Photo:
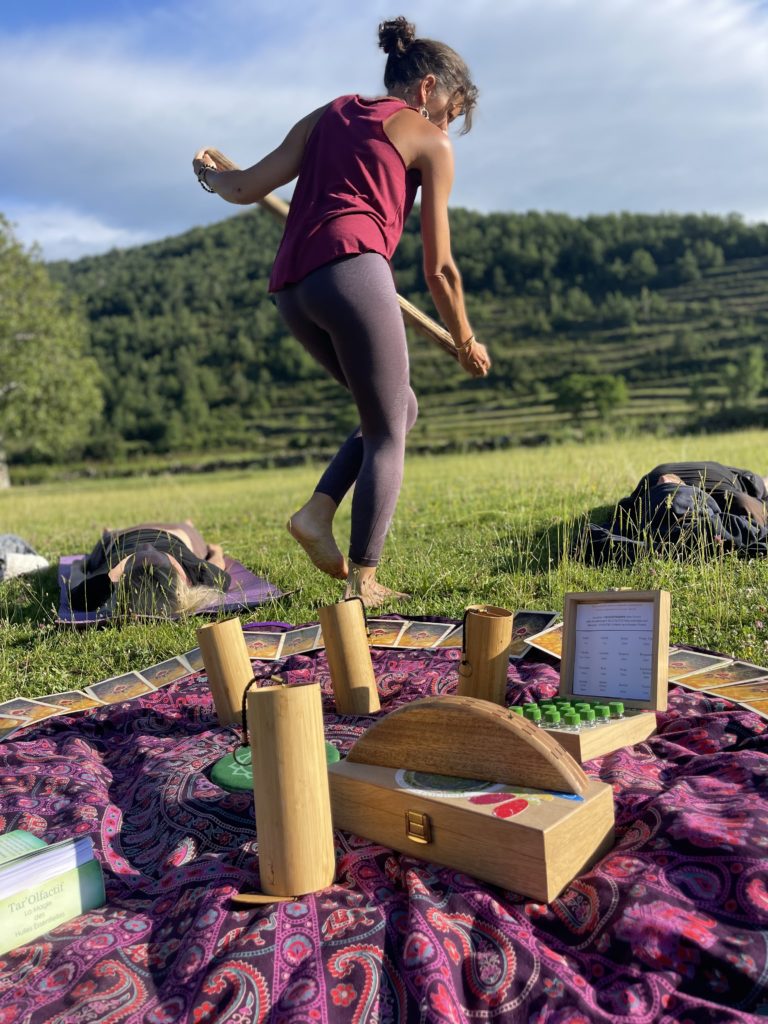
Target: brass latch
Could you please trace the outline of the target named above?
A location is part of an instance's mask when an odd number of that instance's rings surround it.
[[[425,813],[410,810],[405,812],[406,822],[406,832],[407,838],[416,843],[423,844],[428,844],[432,842],[431,823],[429,816]]]

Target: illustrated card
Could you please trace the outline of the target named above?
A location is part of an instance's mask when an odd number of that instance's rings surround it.
[[[102,705],[103,702],[94,697],[90,696],[83,691],[77,690],[49,695],[45,698],[46,703],[56,705],[62,713],[74,712],[84,710]]]
[[[321,631],[319,624],[296,629],[285,632],[280,658],[286,658],[293,655],[316,650],[320,648],[319,639]]]
[[[528,642],[530,646],[550,654],[558,658],[562,658],[563,640],[563,623],[559,623],[528,638]]]
[[[399,620],[376,619],[368,619],[369,643],[370,646],[383,647],[396,647],[400,636],[408,623]]]
[[[454,629],[453,624],[425,622],[408,622],[402,631],[396,645],[402,648],[427,648],[434,647]]]
[[[668,666],[668,679],[676,681],[694,673],[708,669],[712,669],[731,663],[732,659],[728,659],[717,656],[698,652],[683,650],[676,650],[669,653]]]
[[[436,648],[461,648],[463,641],[463,627],[461,624],[452,628],[452,631],[435,645]]]
[[[281,655],[281,650],[285,634],[265,631],[243,631],[250,659],[267,660],[277,660]]]
[[[755,711],[763,717],[768,718],[768,700],[756,700],[743,705],[749,710]]]
[[[181,659],[174,657],[151,667],[141,670],[141,676],[155,689],[165,686],[189,674],[190,669]]]
[[[710,691],[717,696],[738,702],[751,702],[754,700],[768,700],[768,678],[756,682],[747,684],[736,684],[726,685],[722,687],[714,688]]]
[[[0,741],[8,739],[24,726],[30,724],[30,720],[20,717],[12,717],[0,716]]]
[[[768,679],[768,669],[742,662],[733,662],[724,666],[703,671],[674,680],[685,687],[697,690],[710,690],[715,687],[719,689],[731,684],[751,682],[760,679]]]
[[[29,723],[42,720],[62,713],[61,708],[44,702],[45,701],[26,698],[15,698],[0,705],[0,716],[18,719],[25,719]]]
[[[550,627],[557,617],[557,613],[552,611],[527,611],[523,610],[514,612],[512,643],[510,650],[510,658],[516,660],[522,658],[527,652],[530,646],[528,639]]]
[[[204,664],[201,649],[198,647],[182,655],[183,659],[187,664],[192,672],[197,672],[204,669]]]
[[[99,682],[85,688],[86,693],[97,698],[107,704],[116,703],[129,700],[138,696],[153,692],[153,688],[148,683],[144,682],[136,672],[129,672],[114,678]]]

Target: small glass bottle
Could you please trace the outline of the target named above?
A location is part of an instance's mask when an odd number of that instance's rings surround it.
[[[581,714],[586,711],[590,710],[591,705],[585,702],[581,701],[574,704],[574,709]]]
[[[544,710],[544,728],[559,728],[560,726],[561,716],[559,711],[554,707],[549,707]]]
[[[614,720],[624,719],[624,704],[620,701],[612,701],[609,705],[609,709],[611,717]]]
[[[595,718],[598,725],[610,724],[610,712],[609,708],[603,705],[601,705],[594,708]]]
[[[523,708],[524,717],[535,725],[539,726],[541,724],[542,712],[536,704],[525,704]]]
[[[581,719],[579,714],[576,710],[566,711],[564,717],[563,715],[564,728],[569,731],[578,732],[580,728]]]
[[[590,706],[586,710],[580,713],[583,725],[588,728],[595,728],[597,724],[595,712]]]

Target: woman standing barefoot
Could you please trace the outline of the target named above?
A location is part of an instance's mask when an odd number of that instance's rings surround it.
[[[472,376],[486,376],[491,363],[485,347],[476,341],[466,314],[460,276],[451,252],[447,204],[453,180],[453,150],[446,131],[454,118],[464,117],[463,132],[469,131],[477,94],[464,61],[446,44],[416,37],[414,27],[403,16],[379,25],[379,43],[388,56],[384,74],[385,96],[371,99],[352,94],[340,97],[300,119],[278,148],[247,170],[221,170],[205,147],[196,154],[192,165],[202,185],[231,203],[250,204],[299,175],[270,282],[281,315],[295,337],[328,372],[352,393],[361,423],[331,461],[308,502],[289,520],[288,529],[320,570],[347,581],[347,595],[359,595],[370,608],[399,595],[376,582],[376,571],[401,487],[406,436],[417,417],[417,400],[410,386],[405,329],[389,264],[420,185],[424,274],[436,307],[457,346],[459,363]],[[354,483],[349,561],[336,545],[331,527],[337,507]]]

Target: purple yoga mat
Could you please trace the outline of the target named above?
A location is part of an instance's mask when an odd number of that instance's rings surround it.
[[[217,615],[223,612],[236,612],[243,609],[255,607],[268,601],[285,596],[286,592],[263,578],[255,575],[239,562],[225,555],[225,569],[230,574],[231,582],[229,589],[214,603],[204,606],[196,611],[195,615]],[[108,617],[99,615],[94,611],[83,612],[72,610],[69,601],[69,590],[68,586],[72,564],[85,557],[82,555],[61,556],[59,563],[58,574],[60,585],[60,599],[56,625],[80,627],[102,624],[109,621]]]

